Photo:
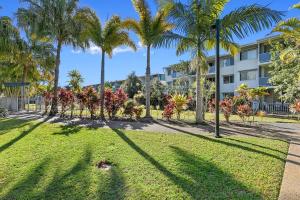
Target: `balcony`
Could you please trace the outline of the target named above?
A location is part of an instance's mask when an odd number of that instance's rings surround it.
[[[266,53],[261,53],[259,56],[259,62],[262,63],[266,63],[270,62],[271,58],[271,54],[268,52]]]
[[[260,77],[259,80],[259,86],[261,86],[268,87],[272,85],[268,82],[269,78],[267,77]]]
[[[216,67],[214,66],[210,66],[212,67],[209,67],[208,73],[211,74],[216,72]]]

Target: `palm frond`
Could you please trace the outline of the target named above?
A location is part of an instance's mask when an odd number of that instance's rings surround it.
[[[271,27],[276,23],[277,23],[282,19],[283,13],[279,11],[276,11],[260,5],[255,4],[248,6],[244,6],[235,10],[231,12],[227,15],[221,20],[222,28],[222,34],[228,35],[228,37],[233,38],[233,34],[234,35],[241,39],[254,33]]]

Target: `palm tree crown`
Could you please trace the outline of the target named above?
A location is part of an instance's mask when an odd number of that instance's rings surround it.
[[[128,33],[124,29],[124,25],[119,16],[112,16],[103,27],[97,15],[93,11],[87,10],[83,10],[79,13],[78,18],[86,24],[85,30],[82,36],[84,40],[88,40],[91,43],[101,48],[102,53],[101,72],[101,84],[100,91],[101,101],[100,112],[101,118],[104,118],[104,87],[105,79],[104,75],[105,65],[105,54],[112,58],[114,48],[125,45],[130,47],[134,50],[136,50],[136,47],[134,43],[130,38]]]
[[[176,44],[177,48],[177,56],[187,52],[191,53],[193,60],[190,64],[196,68],[197,80],[196,98],[197,100],[196,117],[198,123],[202,122],[204,110],[203,109],[203,93],[202,91],[204,87],[202,79],[205,81],[203,77],[206,73],[208,67],[206,61],[206,55],[207,51],[214,48],[216,40],[211,28],[215,23],[217,19],[220,19],[221,26],[220,41],[221,47],[234,55],[238,52],[238,46],[234,41],[235,36],[240,39],[258,31],[269,28],[281,19],[282,13],[256,4],[248,6],[244,6],[237,9],[224,16],[223,15],[223,11],[225,6],[230,0],[189,0],[186,4],[173,0],[161,0],[159,2],[162,7],[167,7],[170,11],[168,17],[171,23],[176,24],[175,31],[177,33],[169,34],[160,41],[159,45],[171,46]]]
[[[150,112],[150,55],[151,47],[162,47],[161,42],[170,32],[173,28],[173,25],[167,22],[168,11],[168,7],[161,8],[153,17],[149,7],[145,0],[132,0],[133,5],[140,18],[139,21],[132,19],[127,19],[124,23],[127,28],[133,30],[138,36],[143,46],[147,47],[147,56],[146,79],[145,83],[146,101],[146,117],[149,118],[151,117]]]

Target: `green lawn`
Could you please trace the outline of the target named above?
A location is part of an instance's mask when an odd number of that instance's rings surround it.
[[[258,138],[230,137],[215,139],[205,134],[201,136],[190,134],[149,133],[140,131],[126,131],[122,130],[82,128],[73,126],[63,126],[33,121],[31,122],[12,119],[0,120],[0,199],[39,199],[142,199],[277,199],[280,187],[288,144],[282,141]],[[115,164],[109,172],[100,170],[95,167],[98,160],[107,159]]]

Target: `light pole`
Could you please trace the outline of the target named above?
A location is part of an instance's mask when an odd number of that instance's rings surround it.
[[[215,137],[218,138],[220,137],[220,127],[219,111],[220,93],[220,20],[218,19],[217,18],[215,26],[216,40],[216,55],[215,59],[216,67],[216,72],[215,76],[216,86],[215,101],[216,99],[215,106]]]

